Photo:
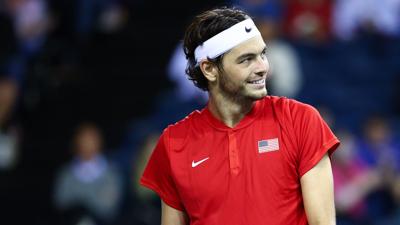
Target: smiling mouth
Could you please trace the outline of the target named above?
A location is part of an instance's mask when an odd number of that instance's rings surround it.
[[[254,84],[264,84],[265,83],[265,79],[259,79],[261,80],[250,81],[247,83]]]

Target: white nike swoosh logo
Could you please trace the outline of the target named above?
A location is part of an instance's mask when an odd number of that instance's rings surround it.
[[[209,157],[205,158],[201,160],[196,162],[193,160],[192,163],[192,168],[196,167],[197,166],[205,161],[209,159]]]

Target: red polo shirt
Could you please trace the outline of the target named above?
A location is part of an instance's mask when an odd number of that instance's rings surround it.
[[[214,117],[207,108],[194,112],[181,121],[165,129],[151,157],[140,181],[143,185],[153,190],[170,206],[187,213],[190,219],[190,225],[253,225],[308,224],[303,204],[300,183],[300,178],[308,171],[318,163],[325,153],[332,154],[339,142],[317,111],[312,106],[284,98],[269,96],[256,102],[252,110],[234,128],[230,128]]]

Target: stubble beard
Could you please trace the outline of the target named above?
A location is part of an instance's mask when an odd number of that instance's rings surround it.
[[[219,83],[219,89],[222,95],[226,98],[236,102],[247,101],[256,101],[261,99],[266,96],[268,92],[266,88],[264,88],[265,92],[261,94],[251,93],[247,88],[246,90],[246,85],[242,85],[238,88],[234,83],[230,81],[226,78],[226,74],[223,74]]]

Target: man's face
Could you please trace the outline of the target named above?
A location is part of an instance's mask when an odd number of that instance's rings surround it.
[[[90,160],[94,158],[101,150],[102,144],[102,139],[100,134],[98,130],[94,127],[89,126],[87,127],[82,128],[77,135],[76,140],[76,148],[78,156],[83,160]]]
[[[220,73],[218,79],[218,86],[219,92],[227,97],[238,99],[246,99],[257,100],[267,95],[267,91],[265,85],[265,81],[269,68],[269,64],[266,57],[266,46],[261,36],[256,36],[237,46],[224,55],[222,61],[223,69]]]

